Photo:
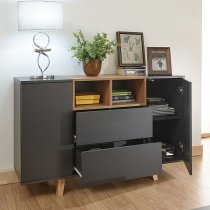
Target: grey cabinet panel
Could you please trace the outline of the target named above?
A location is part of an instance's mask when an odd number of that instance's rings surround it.
[[[19,81],[15,79],[14,82],[14,166],[17,174],[19,178],[20,181],[21,179],[21,90],[20,83]]]
[[[61,151],[63,150],[52,150],[52,148],[47,149],[45,148],[34,148],[36,149],[31,149],[27,152],[23,152],[22,157],[22,177],[21,182],[23,183],[53,179],[61,177],[71,176],[73,173],[74,150],[72,149]]]
[[[127,109],[104,110],[96,111],[76,112],[76,137],[77,135],[76,144],[79,145],[92,144],[99,143],[125,140],[152,137],[152,112],[150,108],[131,108]]]
[[[143,144],[127,146],[110,148],[104,149],[96,149],[88,151],[83,151],[78,149],[76,152],[76,166],[77,170],[81,173],[83,183],[88,184],[95,184],[109,182],[109,181],[124,180],[153,175],[161,173],[162,169],[161,143],[149,143],[147,144]]]
[[[39,181],[53,178],[57,178],[72,175],[73,169],[73,123],[72,100],[72,82],[51,83],[46,82],[44,83],[28,83],[20,85],[22,94],[21,101],[21,178],[21,182]]]

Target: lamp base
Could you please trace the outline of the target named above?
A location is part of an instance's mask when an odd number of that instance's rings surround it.
[[[54,79],[54,75],[46,75],[44,76],[30,76],[30,79],[34,79],[34,80],[38,79],[49,80]]]

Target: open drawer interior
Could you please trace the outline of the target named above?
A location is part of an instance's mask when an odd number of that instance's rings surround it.
[[[146,143],[149,141],[145,140],[134,140],[112,143],[91,146],[85,147],[80,147],[76,149],[75,165],[75,169],[81,177],[84,184],[97,184],[109,182],[111,181],[132,179],[140,177],[150,176],[161,173],[162,169],[162,163],[161,144],[160,142],[154,143]]]

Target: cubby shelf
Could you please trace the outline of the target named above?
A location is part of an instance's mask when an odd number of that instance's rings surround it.
[[[170,115],[172,116],[169,115],[167,116],[153,116],[153,121],[169,120],[177,120],[181,119],[179,116],[175,115]]]
[[[146,77],[144,76],[128,76],[108,75],[104,75],[95,77],[79,76],[72,76],[73,84],[73,110],[84,110],[99,109],[114,108],[123,107],[127,107],[146,106]],[[75,96],[77,91],[89,91],[96,92],[100,94],[100,103],[98,104],[84,105],[76,105],[75,100]],[[131,90],[134,96],[135,100],[135,102],[128,102],[112,103],[112,90],[115,89],[126,89]]]

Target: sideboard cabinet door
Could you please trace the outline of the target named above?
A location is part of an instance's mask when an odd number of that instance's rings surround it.
[[[74,155],[73,150],[73,122],[72,99],[72,82],[38,82],[36,83],[25,83],[21,85],[21,104],[20,108],[21,118],[21,182],[23,183],[35,181],[39,181],[62,177],[71,176],[73,172],[73,159]]]
[[[182,95],[184,103],[183,104],[183,125],[181,129],[183,133],[183,159],[188,170],[189,174],[193,175],[192,174],[192,84],[186,80],[183,80],[182,83],[183,90],[183,95]]]
[[[172,116],[159,116],[159,121],[158,118],[153,117],[153,138],[157,141],[161,141],[174,147],[175,151],[174,159],[168,159],[168,163],[179,160],[183,160],[190,175],[192,172],[192,97],[191,99],[192,86],[191,82],[187,81],[182,77],[168,77],[151,77],[147,83],[147,91],[148,97],[160,97],[166,99],[170,107],[175,107],[175,118],[169,118]],[[164,163],[167,163],[167,160],[164,160]]]

